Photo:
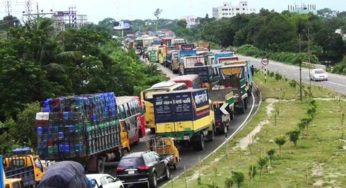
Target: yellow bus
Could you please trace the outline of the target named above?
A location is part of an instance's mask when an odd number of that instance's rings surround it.
[[[156,128],[154,115],[153,102],[153,95],[155,94],[169,92],[174,91],[187,89],[188,88],[185,83],[176,83],[172,81],[165,81],[153,85],[152,87],[145,90],[141,92],[141,100],[144,106],[144,110],[145,112],[144,114],[146,122],[146,127],[150,129],[152,133],[155,133]]]

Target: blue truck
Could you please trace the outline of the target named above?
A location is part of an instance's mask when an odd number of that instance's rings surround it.
[[[69,160],[80,162],[89,171],[102,173],[106,163],[114,163],[121,158],[122,152],[120,136],[120,130],[119,121],[117,117],[117,111],[116,98],[113,92],[108,93],[103,93],[64,97],[50,98],[43,101],[42,110],[36,114],[36,123],[38,150],[39,155],[41,159],[58,161]]]

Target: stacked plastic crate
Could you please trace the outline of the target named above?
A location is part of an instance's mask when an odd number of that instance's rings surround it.
[[[49,160],[61,160],[66,159],[81,158],[119,147],[120,143],[119,134],[119,129],[117,117],[116,100],[114,93],[98,93],[79,96],[63,97],[46,99],[42,104],[42,112],[38,112],[36,115],[36,123],[38,147],[39,154],[41,158]]]

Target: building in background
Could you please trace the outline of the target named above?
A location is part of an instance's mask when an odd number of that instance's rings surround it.
[[[81,14],[77,14],[77,10],[76,7],[69,7],[68,11],[55,11],[53,15],[52,16],[53,21],[54,19],[54,24],[56,31],[63,31],[67,28],[80,28],[86,24],[88,23],[87,20],[87,15]]]
[[[302,4],[298,4],[288,5],[288,11],[293,13],[306,14],[311,13],[316,14],[317,12],[316,5],[314,4],[310,4],[300,3]]]
[[[186,22],[187,24],[188,25],[185,27],[190,28],[197,26],[199,23],[199,19],[198,21],[197,17],[193,16],[187,16],[183,18]]]
[[[213,13],[213,17],[217,19],[225,18],[229,18],[237,15],[238,14],[247,14],[256,13],[256,9],[248,6],[248,2],[246,1],[241,1],[235,6],[231,5],[231,3],[225,3],[221,6],[217,7],[215,7],[212,9]]]

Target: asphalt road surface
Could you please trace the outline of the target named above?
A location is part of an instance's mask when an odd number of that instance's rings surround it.
[[[311,81],[311,84],[324,87],[335,91],[340,94],[345,95],[346,95],[346,76],[339,75],[330,73],[328,73],[328,81]],[[299,67],[297,66],[289,65],[274,61],[270,60],[268,66],[267,64],[266,69],[272,72],[281,73],[279,74],[283,75],[289,79],[293,79],[299,81]],[[256,59],[256,58],[238,55],[240,59],[244,59],[249,61],[249,62],[255,66],[255,68],[264,69],[264,67],[261,63],[261,59]],[[309,69],[305,68],[302,68],[302,80],[303,82],[308,84],[310,83],[309,74]]]
[[[214,141],[205,143],[205,147],[203,151],[196,151],[189,147],[187,148],[179,148],[180,152],[181,160],[178,164],[177,169],[171,171],[172,178],[176,177],[183,172],[184,168],[188,169],[196,164],[199,160],[204,158],[212,152],[226,140],[225,134],[220,135],[216,134]],[[231,128],[227,135],[228,139],[241,125],[243,126],[245,121],[254,115],[258,107],[259,101],[259,96],[253,95],[255,96],[250,97],[248,108],[244,114],[236,114],[234,120],[230,123],[232,123]],[[139,144],[131,148],[133,152],[139,151],[143,151],[147,150],[146,142],[149,138],[155,135],[149,134],[146,137],[142,138]],[[170,78],[176,76],[171,73],[169,69],[164,67],[160,66],[158,67]],[[116,176],[116,172],[114,167],[108,170],[108,174],[109,173],[113,175]],[[145,187],[145,185],[138,185],[130,187]],[[158,185],[163,185],[167,181],[162,181]]]

